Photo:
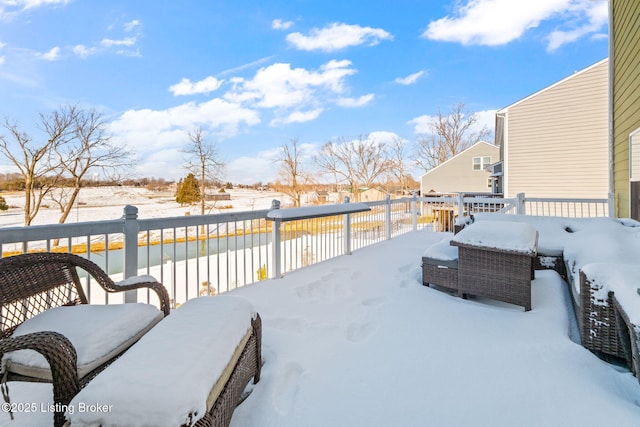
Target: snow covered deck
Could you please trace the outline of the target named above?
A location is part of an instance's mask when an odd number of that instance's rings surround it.
[[[408,234],[286,275],[280,280],[269,280],[232,291],[233,295],[247,298],[263,319],[263,367],[261,379],[247,400],[235,410],[231,427],[361,426],[489,425],[493,426],[592,425],[640,426],[640,387],[631,372],[604,362],[570,339],[573,319],[569,316],[571,303],[565,284],[554,271],[537,271],[532,286],[533,310],[526,314],[518,307],[488,300],[464,300],[421,285],[420,257],[426,248],[450,234],[421,231]],[[47,393],[42,384],[10,384],[12,402],[31,402]],[[204,334],[208,327],[193,325]]]

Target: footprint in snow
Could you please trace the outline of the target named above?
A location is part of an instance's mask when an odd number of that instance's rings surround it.
[[[347,326],[346,337],[348,341],[353,342],[359,342],[364,340],[368,338],[375,331],[375,327],[373,323],[369,321],[356,321],[351,323]]]
[[[273,405],[277,412],[281,414],[288,414],[295,406],[299,389],[299,380],[304,371],[301,365],[295,362],[290,362],[285,367],[282,373],[275,376],[276,380],[273,391],[272,397]]]
[[[371,297],[373,298],[369,298],[362,300],[361,304],[364,306],[368,306],[370,307],[382,305],[388,301],[388,298],[384,297]]]

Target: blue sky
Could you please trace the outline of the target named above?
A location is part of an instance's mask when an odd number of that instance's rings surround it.
[[[185,175],[183,147],[188,131],[201,126],[226,163],[226,179],[238,183],[268,182],[276,178],[278,148],[296,137],[308,158],[325,142],[335,139],[401,137],[410,146],[427,128],[427,123],[439,110],[446,112],[461,102],[492,129],[496,111],[608,56],[608,2],[600,0],[397,0],[393,1],[277,0],[262,1],[154,0],[0,0],[0,115],[15,120],[37,140],[39,113],[48,113],[67,103],[100,110],[109,121],[115,140],[126,144],[138,155],[137,176],[177,178]],[[0,170],[11,170],[7,162],[0,159]]]

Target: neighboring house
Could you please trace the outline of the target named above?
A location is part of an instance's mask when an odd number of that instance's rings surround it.
[[[616,217],[631,217],[640,220],[640,33],[638,29],[638,20],[640,20],[640,2],[624,0],[609,0],[610,34],[610,70],[612,78],[611,97],[611,118],[612,136],[610,156],[612,164],[612,190],[615,195]]]
[[[359,196],[359,202],[380,201],[385,200],[389,193],[377,188],[368,188],[366,189],[361,189]]]
[[[492,166],[492,175],[497,182],[495,186],[508,198],[522,192],[529,197],[574,198],[607,198],[609,191],[609,169],[608,142],[609,136],[608,95],[609,91],[608,58],[599,62],[498,111],[496,115],[496,144],[501,147],[500,162]]]
[[[490,174],[487,167],[499,159],[499,148],[495,145],[484,141],[480,141],[422,175],[420,179],[421,192],[423,196],[429,193],[458,193],[491,192],[491,183]]]

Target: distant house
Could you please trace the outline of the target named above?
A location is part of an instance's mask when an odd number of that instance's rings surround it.
[[[219,193],[210,194],[206,194],[205,196],[205,200],[208,201],[226,201],[231,200],[231,196],[230,194],[225,192],[223,193],[217,192]]]
[[[496,112],[496,144],[501,147],[500,162],[492,166],[492,175],[496,183],[495,187],[507,197],[513,197],[518,193],[524,193],[529,197],[582,198],[607,198],[609,190],[609,166],[608,143],[609,134],[608,107],[609,80],[608,75],[608,59],[605,59]]]
[[[359,202],[377,201],[381,201],[386,199],[386,197],[390,195],[386,191],[376,188],[369,188],[365,189],[361,189],[359,196]]]
[[[480,141],[422,175],[420,179],[422,196],[432,193],[473,193],[492,192],[490,174],[486,167],[499,160],[499,148],[495,145],[484,141]]]
[[[616,216],[640,219],[640,80],[638,72],[640,68],[640,32],[638,32],[638,21],[640,17],[640,2],[624,0],[609,0],[610,36],[610,70],[612,78],[611,109],[612,139],[611,143],[612,182],[611,186],[615,196]]]

